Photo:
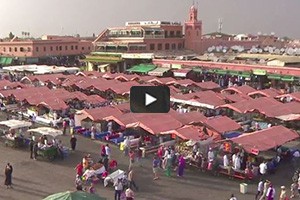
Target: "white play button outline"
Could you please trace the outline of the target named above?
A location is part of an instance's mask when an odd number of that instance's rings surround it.
[[[157,101],[157,98],[156,98],[152,96],[147,93],[145,93],[145,106],[147,106],[151,104],[156,101]]]

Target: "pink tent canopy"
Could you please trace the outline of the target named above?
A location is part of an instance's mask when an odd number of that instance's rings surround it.
[[[222,91],[222,92],[227,91],[232,91],[238,93],[244,94],[247,95],[249,93],[254,92],[257,90],[247,85],[243,85],[241,86],[235,86],[227,88],[223,90]]]
[[[184,140],[190,140],[199,141],[200,139],[200,131],[201,131],[199,127],[191,126],[184,126],[184,127],[177,129],[174,133],[179,137]]]
[[[237,130],[241,128],[241,127],[238,123],[231,119],[226,116],[219,116],[215,117],[208,118],[202,123],[205,125],[210,128],[211,128],[221,134],[228,132]]]
[[[296,132],[285,127],[280,125],[281,126],[276,126],[265,129],[258,131],[252,133],[244,134],[238,137],[230,139],[233,142],[240,145],[249,153],[250,153],[252,149],[255,149],[261,151],[266,151],[281,145],[285,144],[285,143],[293,140],[299,138],[299,134]]]

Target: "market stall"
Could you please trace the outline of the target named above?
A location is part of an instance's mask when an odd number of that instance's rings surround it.
[[[26,146],[26,145],[28,142],[28,141],[24,136],[24,134],[26,131],[32,124],[31,122],[23,121],[13,119],[11,120],[1,121],[0,124],[0,128],[3,135],[4,141],[5,139],[5,145],[7,146],[14,147],[14,148]]]
[[[31,133],[34,135],[36,134],[41,135],[41,136],[38,142],[38,148],[37,155],[47,159],[51,161],[58,157],[60,153],[62,157],[63,156],[67,154],[68,149],[64,147],[59,143],[56,142],[55,138],[58,136],[63,134],[63,131],[48,127],[38,127],[40,128],[30,129],[27,131]],[[54,138],[51,143],[48,139],[47,136]]]
[[[266,129],[250,133],[245,133],[237,137],[218,142],[219,146],[215,146],[216,156],[216,161],[219,166],[218,172],[226,175],[231,176],[242,179],[248,179],[254,177],[258,175],[258,169],[261,162],[266,162],[268,167],[268,173],[275,173],[277,167],[281,161],[284,157],[277,149],[288,142],[300,138],[298,133],[283,126],[275,126]],[[238,157],[238,161],[236,160]]]

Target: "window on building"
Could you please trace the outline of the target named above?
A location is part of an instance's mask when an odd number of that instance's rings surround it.
[[[6,48],[4,47],[3,46],[3,51],[6,52]]]
[[[71,50],[74,50],[74,46],[72,44],[71,46]]]
[[[165,38],[169,37],[168,36],[168,31],[165,31]]]
[[[178,45],[178,49],[182,49],[182,44],[180,42]]]
[[[197,34],[198,37],[199,35],[199,31],[198,30],[196,34]]]
[[[176,35],[177,37],[181,37],[181,31],[176,31]]]
[[[24,48],[22,47],[20,47],[20,52],[24,52]]]
[[[60,50],[59,49],[57,45],[56,47],[56,51]]]
[[[82,46],[81,50],[85,50],[84,46],[83,48]]]
[[[174,31],[170,31],[170,37],[174,37]]]
[[[167,43],[165,45],[165,50],[169,50],[170,49],[170,45],[171,44]]]
[[[59,46],[59,51],[62,51],[62,46]]]
[[[51,45],[50,47],[50,51],[53,51],[53,47]]]
[[[89,50],[92,48],[88,47],[88,51]]]
[[[27,50],[29,52],[31,52],[31,47],[28,47]]]
[[[18,50],[17,46],[16,48],[15,46],[14,51],[17,52]]]
[[[176,44],[174,42],[171,46],[172,50],[176,50]]]
[[[68,50],[68,46],[65,46],[65,50],[67,51]]]
[[[162,50],[162,44],[160,42],[158,45],[158,50]]]
[[[44,52],[46,52],[46,47],[43,47]]]
[[[76,44],[75,49],[76,50],[78,50],[78,46]]]
[[[39,52],[39,47],[36,47],[36,52]]]
[[[155,50],[155,44],[150,44],[150,50]]]

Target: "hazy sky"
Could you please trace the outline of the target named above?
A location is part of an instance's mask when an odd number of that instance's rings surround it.
[[[184,22],[188,17],[188,10],[194,1],[190,0],[91,0],[0,0],[0,37],[6,37],[10,31],[20,36],[22,31],[28,31],[34,36],[40,36],[44,34],[54,34],[73,35],[78,33],[83,36],[98,34],[106,27],[123,26],[126,21],[145,20],[163,20]],[[218,18],[223,18],[223,32],[228,33],[269,33],[274,32],[280,36],[288,36],[296,38],[300,38],[300,27],[299,23],[300,19],[300,0],[198,0],[199,4],[198,16],[203,20],[203,29],[204,33],[212,32],[217,30]]]

